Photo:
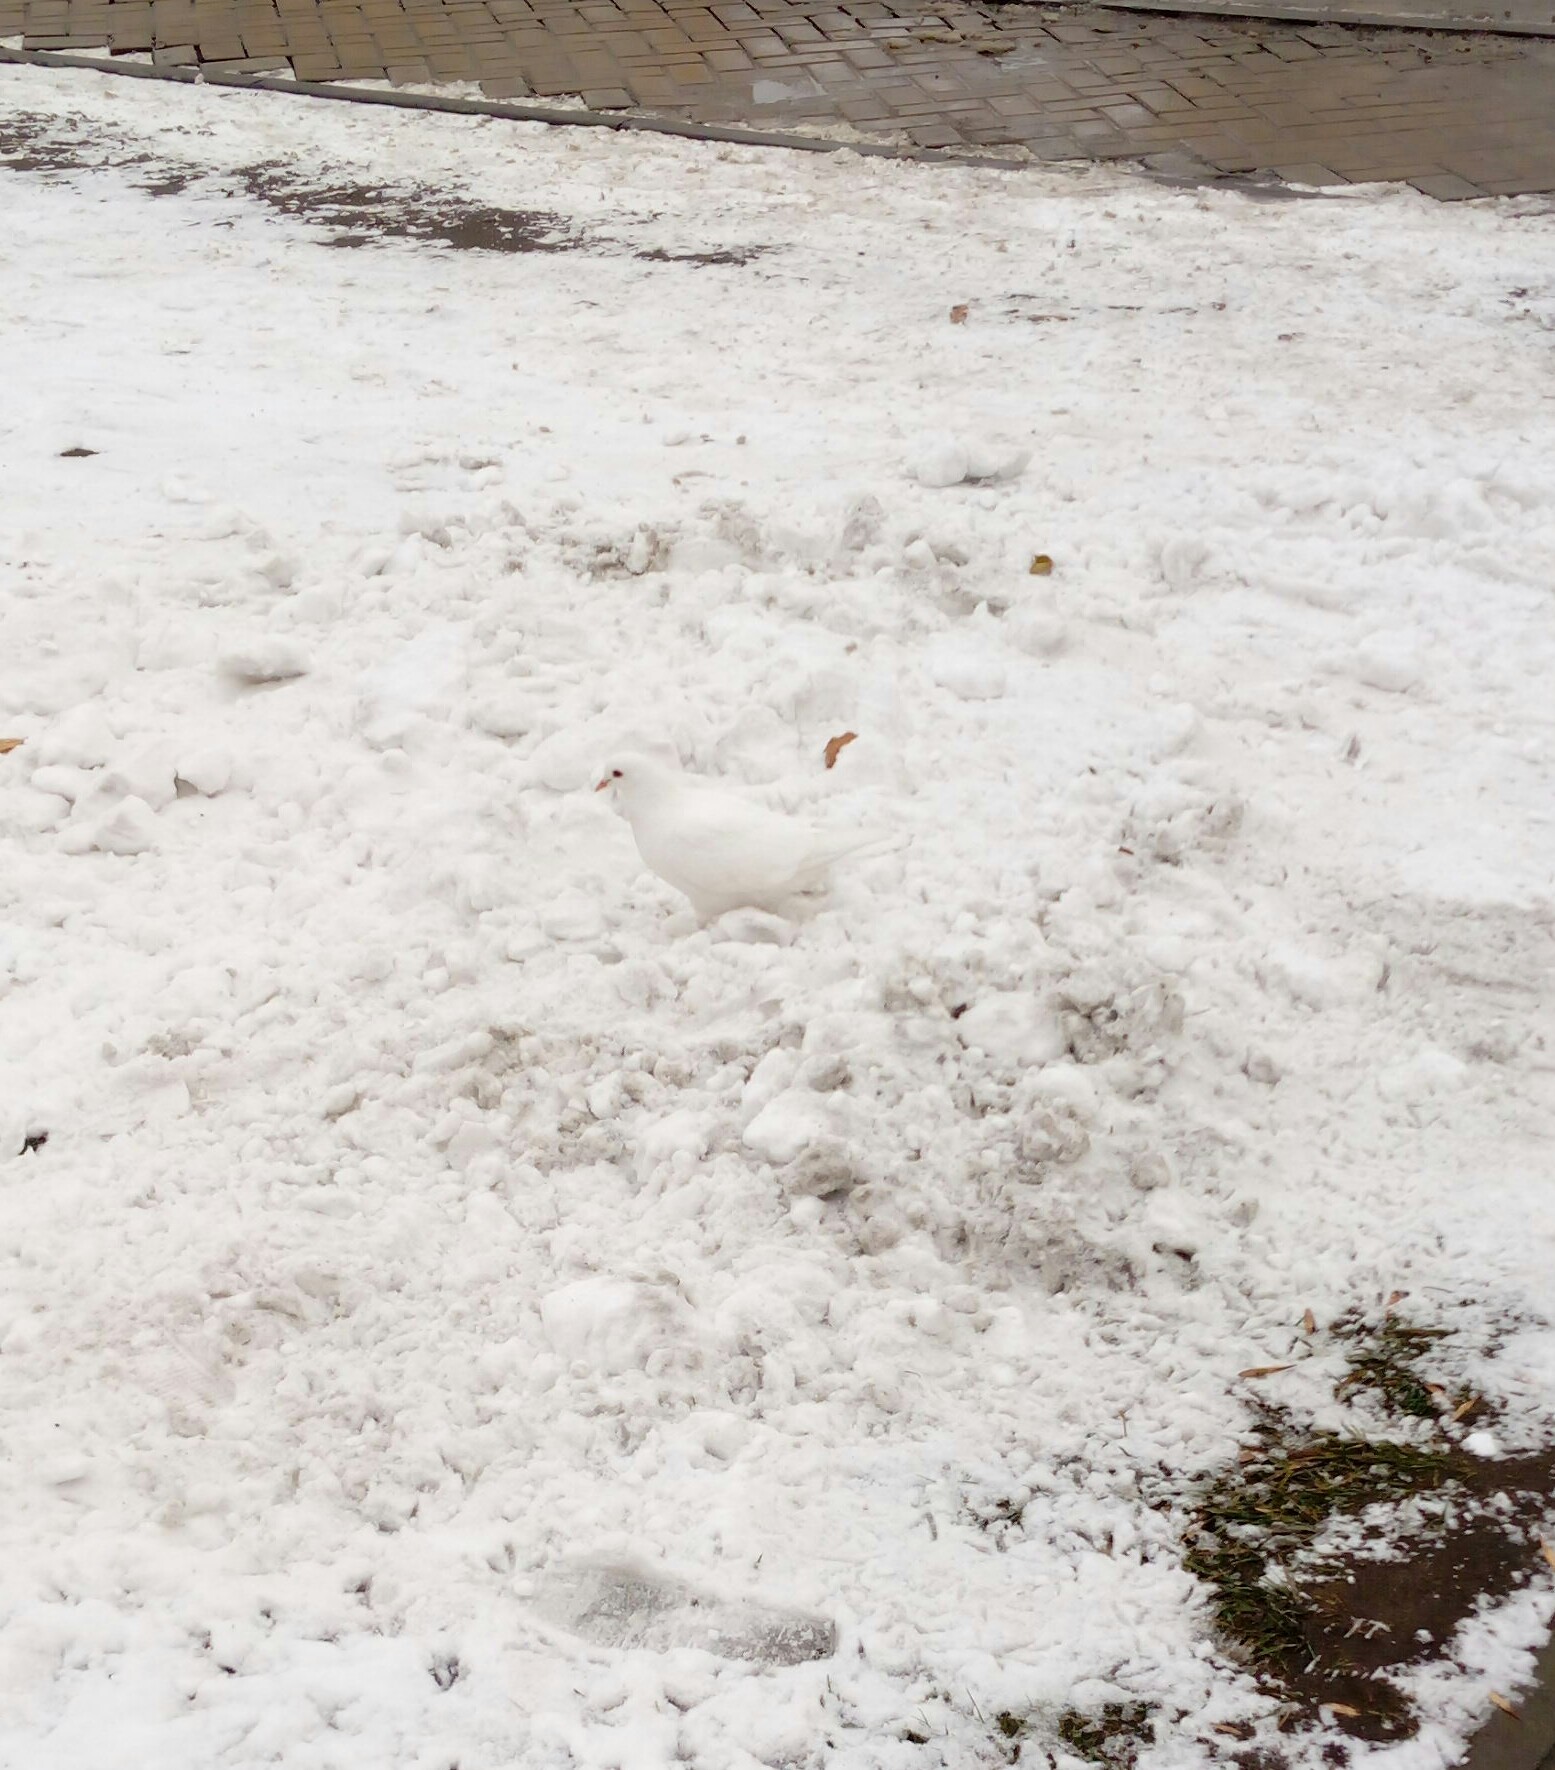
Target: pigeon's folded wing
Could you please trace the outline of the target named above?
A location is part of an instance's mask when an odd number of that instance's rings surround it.
[[[695,897],[714,898],[751,891],[766,895],[784,888],[811,861],[808,834],[798,823],[725,794],[685,794],[663,820],[641,820],[634,826],[645,861],[666,878]]]

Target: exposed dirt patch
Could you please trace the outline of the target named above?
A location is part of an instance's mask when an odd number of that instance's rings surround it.
[[[1142,1746],[1153,1739],[1152,1710],[1148,1705],[1137,1703],[1111,1703],[1094,1715],[1070,1709],[1060,1717],[1057,1726],[1058,1737],[1073,1753],[1088,1762],[1110,1767],[1114,1770],[1131,1770]]]
[[[1286,1419],[1266,1422],[1262,1447],[1203,1494],[1193,1514],[1184,1565],[1209,1587],[1218,1632],[1228,1648],[1287,1700],[1285,1726],[1316,1722],[1326,1706],[1343,1733],[1380,1743],[1411,1737],[1417,1726],[1409,1701],[1385,1673],[1439,1656],[1463,1621],[1531,1580],[1540,1565],[1538,1537],[1555,1479],[1555,1451],[1492,1463],[1452,1446],[1443,1449],[1294,1432]],[[1387,1543],[1386,1560],[1350,1550],[1315,1551],[1320,1536],[1331,1524],[1377,1507],[1400,1507],[1423,1496],[1440,1496],[1442,1520],[1424,1529],[1402,1530]]]
[[[114,143],[99,135],[84,137],[62,133],[54,119],[22,112],[0,122],[0,166],[15,171],[49,175],[111,167],[127,173],[137,188],[154,197],[176,195],[202,182],[217,190],[235,180],[238,189],[276,212],[318,228],[321,244],[349,249],[397,238],[457,251],[509,254],[609,251],[625,252],[642,261],[703,267],[746,264],[767,251],[765,246],[678,252],[659,247],[641,249],[607,235],[589,233],[559,213],[476,204],[421,186],[395,186],[305,179],[278,162],[266,162],[221,175],[187,164],[139,153],[115,155]]]
[[[1481,1605],[1502,1598],[1525,1583],[1536,1565],[1537,1538],[1510,1534],[1503,1516],[1482,1516],[1448,1524],[1442,1536],[1399,1544],[1400,1558],[1374,1562],[1352,1561],[1341,1575],[1303,1588],[1311,1609],[1305,1635],[1313,1654],[1335,1673],[1366,1676],[1433,1658],[1463,1619]],[[1545,1492],[1555,1464],[1549,1455],[1510,1465],[1480,1465],[1479,1475],[1487,1494],[1499,1491],[1509,1466],[1514,1493],[1524,1486],[1535,1498]]]
[[[300,178],[276,163],[244,168],[238,175],[246,192],[280,214],[320,224],[331,231],[323,243],[335,247],[356,247],[383,239],[397,238],[446,246],[455,250],[509,253],[553,253],[577,250],[589,243],[566,218],[556,213],[476,205],[439,197],[424,188],[408,190],[378,185],[316,184]]]
[[[638,259],[648,262],[681,263],[699,266],[737,266],[746,264],[765,254],[768,249],[765,245],[703,252],[673,252],[663,249],[640,250],[634,254]]]
[[[1487,1398],[1446,1380],[1451,1329],[1414,1324],[1390,1311],[1378,1322],[1347,1315],[1329,1330],[1345,1351],[1347,1370],[1334,1391],[1340,1400],[1364,1399],[1397,1427],[1398,1438],[1312,1432],[1275,1407],[1263,1407],[1254,1443],[1243,1447],[1238,1464],[1195,1497],[1183,1563],[1206,1584],[1223,1644],[1285,1700],[1283,1727],[1316,1724],[1322,1709],[1344,1734],[1379,1743],[1410,1737],[1418,1727],[1410,1703],[1387,1673],[1442,1656],[1462,1622],[1528,1583],[1541,1568],[1540,1539],[1555,1501],[1555,1449],[1493,1460],[1474,1454],[1462,1442],[1468,1429],[1496,1411]],[[1365,1513],[1364,1527],[1334,1528]]]
[[[1155,1705],[1137,1702],[1113,1702],[1093,1710],[1065,1709],[1055,1717],[1002,1712],[993,1718],[994,1732],[1008,1763],[1052,1761],[1051,1746],[1055,1740],[1069,1754],[1107,1770],[1133,1770],[1141,1749],[1155,1738]]]
[[[45,174],[74,169],[81,163],[70,144],[50,137],[49,131],[52,126],[47,120],[29,113],[22,113],[0,119],[0,165],[9,170]]]
[[[1445,1658],[1462,1623],[1549,1574],[1541,1540],[1555,1533],[1555,1447],[1502,1458],[1474,1454],[1464,1440],[1497,1412],[1494,1400],[1464,1387],[1452,1328],[1412,1324],[1390,1307],[1379,1321],[1343,1316],[1323,1336],[1343,1352],[1346,1368],[1335,1385],[1336,1397],[1365,1407],[1353,1433],[1319,1430],[1270,1403],[1255,1404],[1255,1422],[1231,1467],[1193,1492],[1161,1492],[1160,1507],[1183,1519],[1183,1565],[1204,1585],[1220,1645],[1278,1701],[1278,1730],[1317,1733],[1325,1760],[1337,1768],[1350,1761],[1346,1738],[1384,1744],[1410,1738],[1419,1727],[1411,1702],[1390,1674]],[[1196,1730],[1189,1714],[1160,1716],[1141,1703],[1116,1703],[1096,1711],[1010,1713],[994,1717],[994,1733],[1011,1763],[1031,1756],[1034,1742],[1126,1770],[1162,1719],[1170,1729]],[[1283,1770],[1287,1761],[1266,1720],[1221,1721],[1198,1737],[1210,1756],[1248,1770]],[[966,1517],[1003,1548],[1025,1528],[1021,1498],[986,1494],[967,1501]],[[1498,1332],[1482,1330],[1474,1337],[1479,1366],[1498,1347]]]

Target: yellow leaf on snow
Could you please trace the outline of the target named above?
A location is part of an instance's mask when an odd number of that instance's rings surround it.
[[[857,740],[857,734],[851,730],[829,740],[826,745],[824,754],[825,768],[830,771],[834,766],[843,748]]]

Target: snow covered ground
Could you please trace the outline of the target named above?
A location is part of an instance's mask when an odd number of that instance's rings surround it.
[[[1416,1319],[1450,1323],[1511,1447],[1540,1441],[1555,1394],[1551,1065],[1555,220],[1534,204],[1444,208],[1399,190],[1280,205],[1156,188],[1104,169],[995,174],[709,147],[0,69],[0,119],[70,144],[51,170],[0,171],[0,737],[25,740],[0,760],[1,1764],[35,1770],[959,1767],[1006,1761],[996,1720],[1131,1698],[1161,1704],[1150,1770],[1209,1762],[1215,1722],[1266,1717],[1271,1704],[1218,1656],[1158,1491],[1233,1460],[1254,1386],[1325,1425],[1369,1423],[1332,1397],[1339,1353],[1301,1328],[1407,1291]],[[809,918],[695,924],[590,787],[601,758],[631,741],[822,822],[901,825],[905,847],[850,868]],[[332,249],[329,226],[256,198],[255,166],[285,183],[404,185],[551,217],[532,253],[460,252],[403,239]],[[1544,1588],[1464,1633],[1461,1673],[1422,1680],[1427,1725],[1389,1764],[1434,1770],[1524,1671],[1552,1605]],[[1012,478],[943,482],[1029,450]]]

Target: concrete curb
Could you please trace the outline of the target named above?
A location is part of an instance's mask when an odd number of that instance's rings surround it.
[[[1473,1738],[1458,1770],[1555,1770],[1555,1634],[1551,1635],[1537,1659],[1534,1684],[1518,1699],[1515,1718],[1497,1709]]]

